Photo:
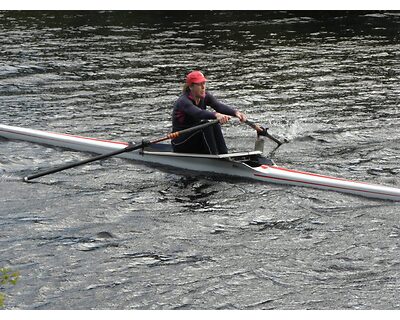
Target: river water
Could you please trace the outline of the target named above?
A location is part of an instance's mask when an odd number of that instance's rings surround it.
[[[21,272],[17,285],[1,289],[6,295],[5,307],[9,309],[398,309],[400,284],[400,207],[394,202],[368,199],[334,192],[210,177],[154,168],[120,159],[111,159],[44,177],[31,183],[20,182],[24,175],[68,162],[88,158],[87,154],[0,138],[0,265]],[[170,113],[186,73],[193,69],[201,69],[209,79],[208,89],[221,100],[246,112],[249,118],[269,127],[272,134],[290,139],[290,143],[277,150],[273,159],[281,166],[363,181],[400,187],[400,84],[400,14],[395,12],[122,12],[0,12],[0,123],[92,137],[129,141],[160,137],[171,130]],[[228,147],[233,151],[252,150],[255,134],[250,128],[233,121],[223,127]],[[275,146],[268,141],[266,153]]]

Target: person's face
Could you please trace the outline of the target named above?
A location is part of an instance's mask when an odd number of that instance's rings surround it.
[[[194,97],[198,98],[202,98],[205,96],[206,88],[206,83],[204,82],[200,83],[195,83],[191,86],[192,94]]]

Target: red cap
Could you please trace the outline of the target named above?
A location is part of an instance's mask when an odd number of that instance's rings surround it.
[[[195,83],[199,83],[206,82],[207,80],[204,76],[202,72],[198,71],[191,71],[186,77],[186,84],[190,86],[191,84]]]

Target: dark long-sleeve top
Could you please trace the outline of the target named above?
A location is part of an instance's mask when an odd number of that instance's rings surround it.
[[[207,92],[204,98],[201,99],[198,105],[196,105],[194,100],[189,93],[185,93],[180,96],[175,103],[173,109],[172,115],[173,131],[177,131],[181,130],[197,125],[202,120],[212,119],[216,119],[216,113],[227,114],[225,115],[235,116],[236,110],[231,107],[220,102],[210,93]],[[216,112],[214,112],[206,110],[207,105],[215,110]]]

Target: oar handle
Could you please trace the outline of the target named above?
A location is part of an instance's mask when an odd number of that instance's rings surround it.
[[[246,120],[245,123],[251,127],[255,130],[256,130],[258,135],[261,136],[265,136],[272,140],[273,141],[279,145],[277,146],[283,145],[281,144],[286,143],[289,141],[286,139],[284,139],[283,142],[269,134],[267,130],[268,130],[268,128],[264,128],[261,126],[249,120]]]
[[[189,133],[200,130],[212,125],[216,124],[219,120],[212,120],[214,121],[207,122],[203,124],[179,131],[170,133],[164,137],[151,141],[142,141],[142,143],[138,144],[129,143],[126,147],[106,154],[100,155],[87,159],[77,162],[63,165],[59,167],[48,170],[43,172],[28,176],[24,177],[23,180],[24,182],[50,174],[58,172],[71,168],[75,167],[114,156],[123,153],[132,151],[143,148],[152,144],[158,143],[167,140],[176,138],[184,134]]]
[[[263,133],[265,130],[264,128],[249,120],[247,120],[244,122],[259,133]]]

